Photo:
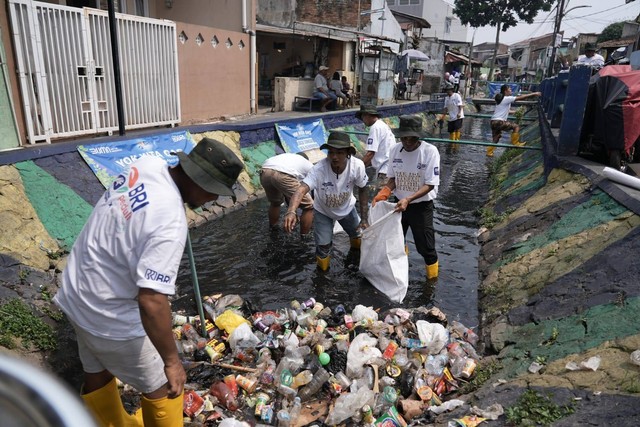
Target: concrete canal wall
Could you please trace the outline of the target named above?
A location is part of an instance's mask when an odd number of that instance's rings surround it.
[[[573,404],[576,412],[557,425],[635,425],[635,417],[640,416],[640,367],[630,364],[629,354],[640,347],[640,278],[637,258],[640,251],[640,196],[603,180],[600,167],[578,158],[556,157],[556,142],[545,120],[524,127],[521,138],[529,144],[542,147],[543,151],[509,150],[493,162],[492,196],[482,212],[486,227],[478,237],[482,247],[479,265],[483,281],[479,290],[482,340],[488,354],[479,370],[486,382],[477,381],[467,398],[480,408],[499,401],[504,407],[513,405],[529,385],[553,394],[556,402]],[[64,267],[65,251],[72,245],[103,188],[72,144],[56,144],[48,150],[0,154],[0,294],[0,302],[21,297],[48,323],[53,324],[49,299],[57,287],[57,273]],[[241,156],[246,166],[238,187],[238,203],[225,198],[187,214],[192,227],[243,206],[261,195],[257,172],[265,159],[277,153],[274,124],[255,121],[188,128],[196,141],[206,136],[219,139]],[[399,114],[422,114],[427,128],[433,124],[433,116],[423,112],[431,107],[427,102],[381,108],[386,122],[396,128]],[[323,115],[326,128],[363,131],[364,126],[351,112]],[[567,362],[579,362],[598,355],[602,361],[597,371],[570,371],[565,368]],[[38,362],[62,375],[60,357]],[[535,375],[527,370],[534,361],[544,366]],[[351,137],[359,152],[365,151],[356,136]],[[452,414],[467,415],[468,407]]]

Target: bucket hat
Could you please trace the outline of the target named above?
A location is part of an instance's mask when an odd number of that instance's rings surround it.
[[[395,129],[392,129],[394,135],[398,138],[410,136],[415,136],[420,138],[428,135],[423,131],[422,126],[422,121],[421,117],[413,115],[403,115],[399,117],[399,128]]]
[[[351,143],[349,135],[343,132],[334,131],[329,134],[327,142],[322,145],[319,149],[328,149],[329,147],[337,149],[349,149],[349,153],[352,155],[356,155],[356,149]]]
[[[226,196],[232,196],[235,200],[235,194],[232,188],[244,166],[241,160],[236,156],[234,152],[222,143],[216,140],[209,138],[204,138],[194,147],[188,155],[183,152],[176,153],[184,172],[200,187],[209,193]]]
[[[597,50],[595,44],[591,43],[586,43],[584,51],[595,51]]]
[[[356,112],[355,114],[356,118],[361,119],[362,119],[363,114],[368,114],[375,115],[379,117],[381,115],[378,111],[376,106],[372,104],[364,104],[360,106],[360,111]]]
[[[453,84],[449,82],[445,82],[444,89],[445,91],[450,90],[454,90],[454,86]]]

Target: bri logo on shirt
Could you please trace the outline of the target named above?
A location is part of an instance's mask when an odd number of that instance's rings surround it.
[[[329,187],[333,187],[335,185],[331,182],[324,182],[323,184],[322,182],[322,187],[326,187],[325,188]]]
[[[417,169],[420,170],[426,167],[426,163],[418,163],[417,165]]]
[[[439,167],[434,167],[434,175],[439,175]]]
[[[372,145],[373,143],[373,138],[368,138],[367,141],[367,145]]]
[[[148,197],[144,185],[142,182],[137,185],[139,178],[139,172],[136,167],[132,167],[127,178],[126,176],[121,174],[114,181],[112,185],[114,191],[118,193],[127,193],[128,199],[128,203],[126,203],[126,199],[124,194],[119,197],[120,207],[124,216],[127,220],[131,217],[132,213],[137,211],[149,205]]]
[[[162,283],[167,283],[171,280],[171,276],[162,274],[152,269],[146,269],[145,273],[144,278],[148,280],[155,281]]]

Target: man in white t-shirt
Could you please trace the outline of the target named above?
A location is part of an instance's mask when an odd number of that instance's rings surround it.
[[[588,42],[585,47],[585,54],[578,57],[577,63],[579,64],[591,66],[595,69],[601,69],[604,65],[604,57],[596,53],[596,46]]]
[[[291,197],[299,187],[301,182],[307,175],[313,166],[304,152],[294,153],[285,153],[274,156],[266,160],[263,164],[260,173],[260,181],[270,205],[268,213],[270,227],[275,227],[279,224],[280,208],[284,201],[289,206]],[[313,220],[313,201],[310,195],[306,194],[301,201],[300,206],[302,212],[300,216],[300,232],[301,236],[308,234],[311,228]]]
[[[388,165],[388,154],[391,147],[396,144],[396,139],[390,128],[381,118],[376,106],[374,105],[361,105],[360,111],[356,112],[356,117],[361,120],[369,128],[369,132],[366,142],[366,153],[362,159],[367,169],[367,174],[374,191],[377,192],[378,188],[386,181],[386,177]]]
[[[447,95],[444,101],[444,113],[448,115],[448,131],[450,135],[450,139],[455,141],[460,139],[461,131],[464,115],[464,104],[461,95],[454,91],[454,85],[447,82],[445,85],[445,91]],[[458,144],[453,144],[456,149]]]
[[[321,100],[321,112],[327,112],[327,105],[337,100],[336,94],[331,91],[328,86],[328,82],[327,78],[329,69],[327,66],[320,66],[318,74],[314,77],[314,88],[313,97]]]
[[[389,159],[388,182],[373,199],[373,203],[388,199],[392,192],[398,200],[395,211],[402,212],[402,224],[404,236],[411,227],[417,251],[424,258],[426,275],[428,280],[437,280],[439,267],[435,243],[435,236],[433,224],[434,201],[438,192],[440,169],[440,156],[436,147],[419,139],[427,136],[422,127],[422,120],[420,116],[400,115],[399,128],[392,131],[401,140],[401,144],[397,144],[390,150]]]
[[[493,143],[499,143],[503,131],[512,130],[511,141],[512,145],[521,146],[525,144],[519,140],[520,135],[519,131],[520,129],[519,125],[508,121],[508,117],[512,103],[532,97],[541,95],[541,92],[533,92],[528,94],[516,96],[512,96],[512,91],[510,85],[505,84],[501,86],[500,93],[496,94],[495,98],[496,106],[490,122]],[[488,146],[486,155],[492,157],[496,147],[494,146]]]
[[[155,426],[182,425],[183,403],[183,389],[186,377],[173,336],[171,310],[168,296],[175,294],[175,282],[185,245],[188,229],[184,203],[194,207],[217,199],[219,195],[235,196],[232,188],[244,165],[229,148],[217,141],[205,137],[189,154],[177,153],[179,164],[170,168],[163,159],[147,155],[131,165],[128,171],[117,177],[98,202],[73,247],[62,275],[62,284],[54,300],[66,315],[76,331],[79,354],[84,372],[83,399],[101,424],[111,426],[142,425]],[[141,410],[135,415],[129,415],[123,408],[116,383],[116,377],[142,393]]]
[[[330,133],[327,142],[319,148],[329,150],[326,158],[316,163],[293,196],[284,219],[283,228],[288,232],[292,231],[296,223],[296,211],[304,195],[313,190],[314,194],[314,235],[316,246],[316,254],[317,264],[321,271],[325,271],[329,269],[334,225],[337,220],[350,238],[351,249],[360,249],[360,230],[367,227],[366,219],[368,215],[368,201],[367,178],[364,163],[355,157],[356,150],[351,143],[349,135],[343,132],[334,131]],[[356,210],[356,199],[353,194],[354,188],[358,188],[360,216]]]

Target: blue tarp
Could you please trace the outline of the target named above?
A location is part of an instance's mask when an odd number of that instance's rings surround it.
[[[323,123],[322,119],[318,119],[305,122],[288,122],[275,124],[276,130],[283,148],[287,153],[295,153],[319,148],[326,141],[328,136]]]
[[[512,91],[512,95],[518,95],[521,89],[521,85],[519,83],[497,82],[488,82],[488,97],[494,98],[496,94],[500,92],[500,89],[502,85],[506,84],[510,86]]]

